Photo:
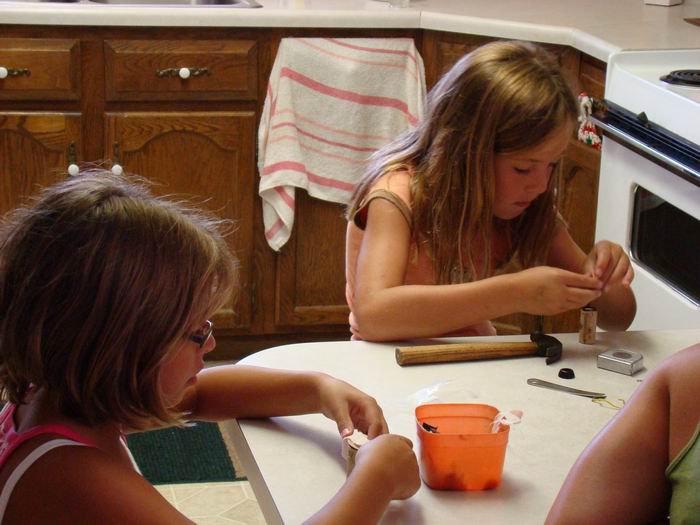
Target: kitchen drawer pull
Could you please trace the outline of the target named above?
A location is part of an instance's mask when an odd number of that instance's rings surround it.
[[[8,77],[27,76],[28,78],[31,74],[30,69],[26,68],[7,68],[0,65],[0,79],[4,79]]]
[[[124,170],[120,162],[120,147],[118,142],[113,142],[113,164],[111,168],[112,174],[119,176],[123,174]]]
[[[195,77],[205,75],[209,75],[210,73],[209,69],[205,67],[203,68],[188,68],[184,67],[182,68],[168,68],[156,70],[156,76],[160,78],[167,77],[179,77],[184,80],[191,76]]]
[[[68,174],[71,176],[76,176],[80,173],[80,169],[76,162],[77,161],[75,143],[71,142],[68,149],[67,160],[69,164],[67,170]]]

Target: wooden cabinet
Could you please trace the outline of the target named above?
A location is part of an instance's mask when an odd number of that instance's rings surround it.
[[[207,31],[139,30],[96,28],[48,28],[42,39],[22,38],[31,28],[16,27],[4,32],[0,42],[0,64],[12,73],[0,83],[0,213],[9,210],[38,189],[65,176],[69,162],[84,161],[105,165],[120,164],[126,173],[141,175],[154,183],[154,193],[181,196],[227,221],[229,246],[241,264],[235,296],[214,317],[217,333],[225,338],[254,333],[255,280],[252,267],[255,188],[255,144],[259,100],[258,37],[254,32],[237,39],[235,32]]]
[[[228,40],[196,40],[192,41],[170,40],[111,40],[105,42],[106,97],[107,101],[133,100],[257,100],[257,41],[232,39]]]
[[[393,29],[302,29],[42,27],[41,36],[30,26],[5,26],[0,41],[0,65],[12,71],[12,75],[0,80],[0,213],[6,212],[37,188],[64,177],[68,164],[75,161],[118,163],[127,171],[153,180],[156,193],[181,195],[234,224],[228,243],[241,263],[237,295],[215,316],[218,346],[210,358],[232,358],[267,346],[298,341],[349,338],[344,272],[345,223],[342,205],[312,199],[302,189],[296,192],[295,223],[290,240],[278,254],[265,243],[256,169],[256,133],[268,79],[280,38],[290,36],[367,37],[409,37],[415,39],[424,59],[429,87],[466,52],[494,38],[429,31]],[[593,239],[597,184],[598,153],[573,141],[564,161],[559,201],[575,239],[586,249]],[[565,46],[549,46],[575,81],[593,96],[602,96],[606,65]],[[544,321],[548,331],[576,331],[576,319],[559,316]],[[534,322],[530,316],[510,316],[499,321],[515,330],[530,332]]]
[[[289,241],[282,249],[278,257],[275,292],[278,299],[275,303],[275,324],[282,326],[334,325],[347,326],[349,311],[345,298],[344,255],[346,221],[343,206],[318,200],[310,197],[304,191],[297,191],[295,225]],[[343,334],[349,334],[349,329],[344,329]]]
[[[74,104],[79,99],[81,91],[80,73],[80,42],[75,39],[58,38],[52,39],[0,38],[0,67],[4,67],[7,77],[0,79],[0,214],[4,214],[39,188],[62,178],[69,164],[81,159],[82,143],[82,121],[80,108]],[[15,101],[41,101],[32,106],[19,106]]]
[[[67,167],[79,154],[81,146],[80,128],[81,122],[79,113],[8,112],[0,110],[0,216],[11,209],[39,188],[53,183],[63,178]]]
[[[128,172],[140,175],[155,183],[155,193],[182,196],[217,216],[231,221],[229,228],[233,232],[227,238],[231,250],[240,262],[237,295],[213,319],[217,328],[228,328],[246,331],[250,329],[252,313],[251,272],[252,232],[255,164],[254,153],[255,113],[251,112],[107,112],[105,116],[105,153]]]

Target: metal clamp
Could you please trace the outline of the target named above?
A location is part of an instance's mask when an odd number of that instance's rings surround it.
[[[527,380],[527,384],[559,391],[590,398],[605,398],[606,394],[598,392],[585,391],[565,386],[535,378],[531,378]]]

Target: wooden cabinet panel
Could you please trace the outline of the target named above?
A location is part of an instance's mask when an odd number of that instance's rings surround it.
[[[3,38],[0,42],[0,66],[8,70],[8,76],[0,81],[0,100],[78,100],[80,96],[80,46],[78,40],[66,39],[37,39]]]
[[[112,160],[121,163],[126,173],[135,173],[155,182],[154,191],[160,194],[179,195],[220,218],[232,221],[231,233],[227,237],[230,248],[239,261],[239,288],[235,297],[213,319],[218,328],[248,329],[251,323],[254,292],[251,279],[251,263],[253,219],[254,177],[255,172],[254,157],[255,116],[254,112],[170,113],[110,112],[106,114],[105,148],[108,156],[116,152],[119,157]]]
[[[422,55],[424,59],[426,70],[426,83],[429,89],[460,59],[466,54],[486,43],[500,39],[494,37],[490,37],[426,31],[423,41]],[[579,89],[579,52],[567,46],[548,44],[539,44],[557,57],[560,65],[567,75],[574,89]]]
[[[209,40],[187,41],[157,40],[110,40],[105,42],[106,100],[225,100],[255,100],[257,96],[257,43],[253,40]],[[184,79],[179,76],[180,69],[185,68],[190,76]]]
[[[344,258],[345,248],[345,228],[344,207],[338,204],[321,201],[308,196],[304,191],[296,190],[295,223],[290,239],[279,253],[276,280],[276,303],[275,322],[279,325],[347,325],[349,311],[345,298]]]
[[[474,49],[498,38],[480,36],[438,32],[434,31],[425,31],[423,39],[422,55],[425,66],[426,84],[428,89],[432,88],[442,75],[446,72],[462,57]]]
[[[28,196],[35,193],[40,188],[51,184],[65,177],[67,167],[69,163],[69,153],[72,143],[78,157],[80,150],[80,135],[81,117],[78,113],[0,112],[0,215],[4,214],[18,205]]]
[[[591,96],[597,99],[601,99],[604,97],[606,73],[607,65],[603,62],[587,55],[581,54],[580,71],[579,76],[580,86],[581,90],[586,92]]]
[[[600,153],[591,147],[576,140],[572,140],[567,148],[565,156],[562,161],[560,184],[558,190],[558,206],[565,220],[569,226],[569,230],[573,238],[585,253],[591,250],[594,243],[596,218],[594,213],[597,206],[598,183],[600,160]]]
[[[297,191],[295,224],[291,239],[279,254],[271,251],[264,240],[259,198],[256,191],[255,142],[257,121],[277,44],[282,36],[413,37],[421,48],[429,87],[466,52],[498,38],[433,31],[391,30],[191,28],[184,32],[178,28],[34,27],[7,26],[0,40],[0,66],[32,71],[0,80],[0,214],[15,206],[21,198],[64,176],[72,144],[78,160],[117,159],[128,172],[139,174],[155,182],[154,192],[181,195],[236,224],[228,240],[240,263],[240,284],[237,296],[216,317],[220,359],[238,355],[266,346],[302,340],[348,338],[344,272],[345,223],[342,206],[310,198],[304,191]],[[574,236],[585,250],[593,239],[598,153],[573,142],[562,164],[563,176],[558,202]],[[567,46],[547,45],[583,90],[598,98],[602,96],[606,65]],[[501,333],[531,332],[537,322],[532,316],[516,315],[499,320]],[[576,330],[578,311],[562,322],[560,316],[544,319],[546,331]],[[199,70],[184,80],[175,74],[182,67]],[[90,80],[90,90],[81,90],[82,79]]]

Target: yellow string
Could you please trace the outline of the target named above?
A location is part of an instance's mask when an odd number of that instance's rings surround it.
[[[625,400],[618,398],[617,402],[610,401],[606,398],[596,398],[591,400],[602,407],[614,410],[619,410],[625,406]]]

